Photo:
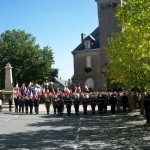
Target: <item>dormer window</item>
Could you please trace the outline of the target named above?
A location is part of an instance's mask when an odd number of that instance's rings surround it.
[[[85,49],[87,49],[91,48],[91,41],[89,40],[85,40],[84,43]]]

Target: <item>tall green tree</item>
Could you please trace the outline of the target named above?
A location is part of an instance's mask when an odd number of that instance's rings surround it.
[[[27,84],[30,82],[38,82],[39,84],[50,78],[51,78],[51,81],[55,77],[57,77],[58,71],[58,69],[52,68],[53,63],[54,65],[54,60],[53,53],[50,47],[46,46],[42,50],[39,45],[35,43],[35,37],[34,37],[29,33],[25,33],[24,31],[20,30],[8,30],[6,31],[0,35],[0,87],[4,89],[4,84],[5,72],[4,68],[5,66],[8,62],[12,65],[13,69],[13,78],[14,82],[18,79],[18,83],[22,84],[23,83]]]
[[[120,33],[118,33],[113,36],[113,40],[112,42],[107,48],[108,57],[110,61],[108,68],[107,75],[111,83],[117,83],[115,82],[122,84],[129,89],[134,88],[132,87],[137,87],[141,90],[142,94],[145,90],[150,90],[150,84],[149,86],[150,80],[150,12],[150,1],[148,0],[126,0],[126,1],[123,7],[119,7],[117,12],[116,15],[120,23],[120,26],[124,27],[124,30]],[[143,100],[142,99],[142,103],[141,114],[145,113],[144,112],[143,104]]]

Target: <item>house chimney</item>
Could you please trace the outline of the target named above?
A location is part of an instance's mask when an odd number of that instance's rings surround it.
[[[83,42],[86,37],[86,36],[83,32],[81,35],[81,42]]]

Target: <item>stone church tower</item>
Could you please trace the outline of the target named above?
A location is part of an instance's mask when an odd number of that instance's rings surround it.
[[[108,91],[108,87],[107,80],[104,74],[106,66],[107,66],[108,62],[108,60],[106,56],[106,52],[104,47],[109,44],[110,39],[111,41],[111,36],[112,32],[119,32],[122,30],[116,25],[118,24],[117,20],[114,16],[117,7],[120,3],[121,0],[95,0],[97,3],[98,13],[99,25],[90,35],[86,36],[85,34],[81,34],[81,44],[78,45],[72,52],[74,60],[74,81],[77,87],[79,83],[83,91],[85,85],[87,86],[94,91]]]

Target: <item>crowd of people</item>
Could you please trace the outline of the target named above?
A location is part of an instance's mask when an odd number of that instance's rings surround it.
[[[39,100],[41,100],[37,97],[35,96],[33,97],[26,95],[21,96],[23,95],[17,95],[14,99],[15,108],[15,112],[24,113],[29,114],[27,113],[33,114],[33,107],[34,109],[36,114],[40,113],[39,112]],[[11,112],[11,106],[12,102],[10,98],[9,103],[10,109],[9,109]]]
[[[140,108],[141,96],[140,94],[128,92],[110,92],[112,93],[106,92],[89,92],[91,93],[83,92],[79,93],[65,94],[61,92],[56,94],[57,93],[43,94],[34,96],[26,95],[17,95],[14,99],[15,108],[15,112],[24,113],[28,113],[32,114],[33,112],[33,108],[35,108],[35,113],[38,114],[39,112],[39,106],[40,102],[45,104],[47,114],[49,114],[51,105],[53,106],[54,114],[62,115],[63,111],[65,107],[67,110],[67,114],[70,115],[71,113],[71,106],[74,106],[75,112],[77,116],[79,113],[79,106],[82,105],[83,107],[83,112],[86,116],[87,112],[87,106],[90,105],[91,107],[92,114],[96,114],[96,106],[97,108],[97,113],[101,114],[107,112],[107,106],[110,105],[111,107],[111,113],[114,114],[117,112],[126,112],[127,110],[131,111],[135,108]],[[10,106],[11,104],[11,99],[10,101]],[[11,107],[10,110],[11,112]]]
[[[91,107],[91,112],[94,116],[95,113],[100,114],[107,113],[107,109],[109,105],[111,108],[111,113],[113,114],[122,112],[126,112],[127,110],[132,112],[133,109],[141,108],[141,93],[139,92],[82,92],[76,93],[78,92],[71,93],[57,92],[59,93],[52,92],[46,93],[45,91],[45,93],[33,95],[25,93],[23,94],[19,93],[14,97],[15,111],[15,112],[22,113],[31,114],[36,113],[34,114],[39,114],[39,107],[40,103],[44,103],[46,112],[48,115],[50,112],[50,106],[52,106],[54,111],[53,113],[56,114],[61,115],[64,113],[64,109],[68,110],[67,111],[67,115],[70,116],[72,112],[71,108],[72,110],[74,107],[75,114],[78,115],[82,111],[78,109],[80,108],[81,109],[80,105],[82,105],[82,110],[84,115],[88,114],[87,108],[89,104]],[[150,93],[145,93],[144,98],[145,116],[148,124],[150,121]],[[10,97],[9,102],[9,110],[11,111],[12,104],[12,100]]]

